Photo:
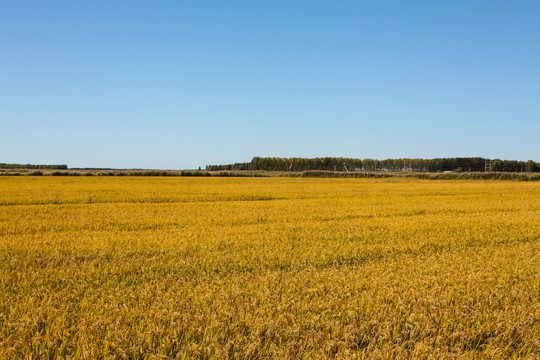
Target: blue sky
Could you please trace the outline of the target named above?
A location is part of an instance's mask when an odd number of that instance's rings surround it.
[[[212,164],[248,161],[254,156],[311,157],[334,156],[372,158],[480,156],[494,158],[540,161],[540,1],[125,1],[18,1],[0,2],[0,162],[37,163],[65,163],[71,167],[190,168]]]

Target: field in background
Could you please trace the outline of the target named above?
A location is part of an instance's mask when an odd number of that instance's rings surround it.
[[[334,358],[502,358],[539,356],[540,348],[540,182],[481,181],[434,181],[401,178],[365,179],[160,177],[27,177],[0,177],[0,358],[237,358],[241,359]]]
[[[288,171],[242,170],[219,170],[215,171],[197,170],[169,170],[115,169],[71,169],[67,170],[57,169],[0,169],[0,176],[105,176],[109,177],[116,176],[133,176],[186,177],[293,177],[316,178],[388,178],[393,177],[411,179],[438,180],[503,180],[526,181],[540,181],[540,173],[536,172],[454,172],[450,171],[442,172],[387,171],[328,171],[324,170]]]

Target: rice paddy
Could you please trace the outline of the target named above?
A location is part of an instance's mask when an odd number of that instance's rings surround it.
[[[374,179],[277,178],[103,177],[5,177],[0,178],[0,359],[70,358],[75,359],[411,359],[539,358],[540,350],[540,182],[423,180],[400,178]]]

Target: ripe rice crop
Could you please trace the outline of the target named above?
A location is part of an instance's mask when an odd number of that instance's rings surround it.
[[[278,178],[67,177],[0,177],[0,358],[149,359],[267,359],[524,358],[537,359],[540,351],[540,182],[482,181],[435,181],[401,178],[373,179]]]

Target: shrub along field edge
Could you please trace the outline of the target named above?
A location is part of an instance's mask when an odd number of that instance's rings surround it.
[[[337,171],[328,171],[314,170],[295,172],[291,171],[287,172],[271,171],[216,171],[194,170],[77,170],[40,170],[18,169],[0,169],[0,176],[136,176],[193,177],[293,177],[316,178],[388,178],[393,177],[434,180],[501,180],[524,181],[540,181],[540,173],[534,173],[526,172],[520,173],[498,172],[392,172],[353,171],[349,172]]]

